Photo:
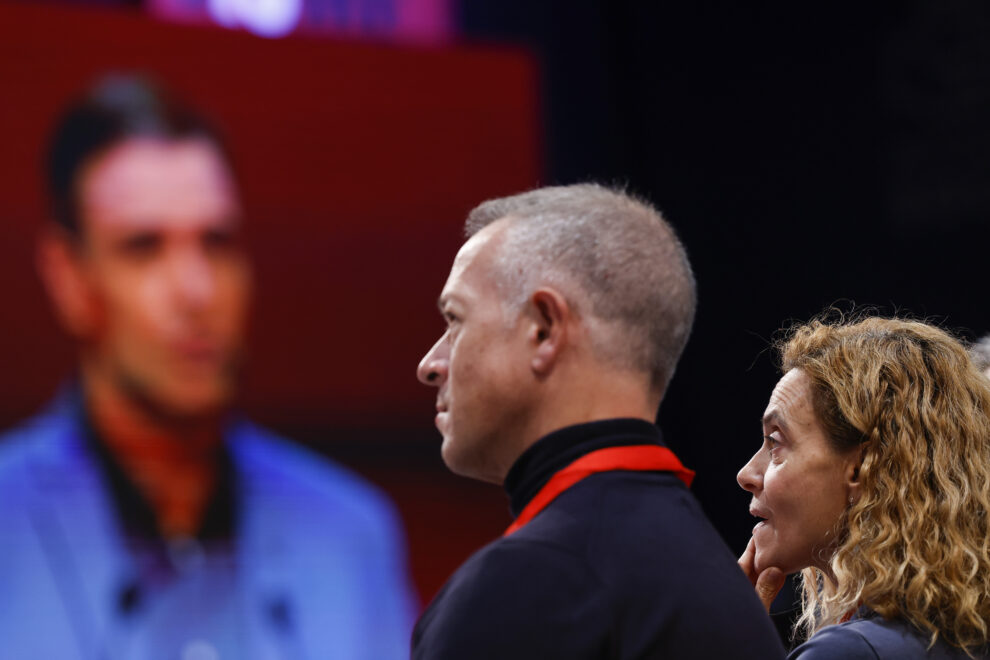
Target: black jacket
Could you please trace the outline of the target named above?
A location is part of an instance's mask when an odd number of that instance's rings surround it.
[[[490,543],[470,558],[448,581],[418,622],[413,637],[413,660],[513,659],[752,658],[762,660],[784,658],[784,652],[774,628],[734,558],[682,482],[672,473],[613,471],[593,475],[573,485],[519,531]],[[622,419],[596,422],[562,429],[539,440],[517,460],[505,481],[515,516],[554,473],[582,455],[603,447],[662,442],[658,428],[642,420]]]

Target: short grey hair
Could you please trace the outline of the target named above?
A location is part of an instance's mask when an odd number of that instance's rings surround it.
[[[555,285],[588,325],[594,351],[599,357],[619,366],[649,373],[654,386],[665,389],[687,342],[696,310],[696,283],[685,249],[670,226],[652,205],[625,192],[592,183],[550,187],[486,201],[471,211],[464,226],[468,238],[492,223],[507,217],[509,223],[496,257],[496,283],[503,292],[503,301],[519,308],[539,286]]]
[[[969,347],[970,356],[977,368],[982,372],[987,372],[990,367],[990,334],[988,334]]]

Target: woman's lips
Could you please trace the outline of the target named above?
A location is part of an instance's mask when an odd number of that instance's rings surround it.
[[[762,519],[753,527],[753,532],[754,536],[759,530],[766,528],[769,516],[767,512],[756,506],[750,506],[749,512],[752,516]]]

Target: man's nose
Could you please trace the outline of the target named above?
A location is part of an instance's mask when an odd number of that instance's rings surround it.
[[[737,474],[737,481],[742,488],[751,493],[755,493],[763,489],[763,467],[761,457],[762,450],[754,455],[743,467]]]
[[[444,334],[431,348],[421,360],[417,369],[417,377],[423,384],[439,387],[445,382],[448,373],[449,359],[449,351],[446,334]]]
[[[214,297],[217,287],[217,277],[209,257],[198,250],[193,249],[177,254],[173,264],[172,279],[174,292],[183,305],[192,309],[199,309],[208,305]]]

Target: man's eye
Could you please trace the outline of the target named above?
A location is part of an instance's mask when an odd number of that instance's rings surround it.
[[[202,238],[203,245],[209,250],[224,250],[232,248],[237,245],[237,237],[233,231],[213,230],[205,233]]]
[[[121,252],[129,256],[138,257],[147,257],[152,255],[158,251],[162,243],[161,237],[155,234],[137,234],[128,237],[120,243]]]

